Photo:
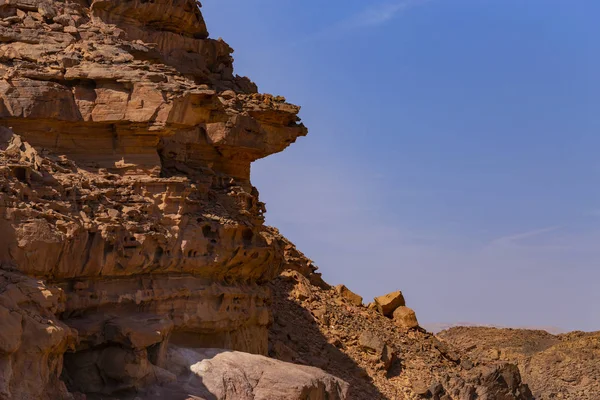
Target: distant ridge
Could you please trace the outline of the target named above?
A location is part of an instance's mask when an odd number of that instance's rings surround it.
[[[458,322],[456,323],[426,323],[422,324],[423,328],[430,332],[435,333],[435,334],[448,329],[456,327],[482,327],[504,329],[511,328],[515,329],[536,330],[542,330],[554,335],[563,334],[569,332],[566,330],[558,327],[536,326],[508,326],[489,324],[481,324],[470,322]]]

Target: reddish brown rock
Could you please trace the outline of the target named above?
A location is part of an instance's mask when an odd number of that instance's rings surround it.
[[[62,290],[48,285],[41,281],[0,269],[0,399],[60,399],[69,397],[68,390],[60,379],[62,368],[62,357],[65,352],[74,350],[77,342],[77,332],[69,327],[56,316],[64,309],[64,294]]]
[[[338,285],[335,289],[339,296],[346,299],[347,300],[352,304],[356,306],[362,306],[363,302],[363,298],[353,292],[344,285]]]
[[[385,316],[392,317],[394,312],[398,307],[405,306],[405,301],[403,295],[401,291],[396,291],[374,299],[375,304],[378,310],[381,314]]]
[[[393,313],[393,319],[395,324],[400,327],[406,329],[411,329],[418,328],[419,326],[415,311],[405,306],[401,306],[396,309]]]
[[[264,284],[278,276],[287,257],[285,241],[264,225],[264,206],[250,182],[250,165],[255,160],[281,151],[307,132],[297,116],[299,108],[276,96],[258,94],[254,84],[233,74],[231,48],[223,41],[210,39],[196,0],[121,1],[97,0],[89,2],[20,0],[0,2],[0,265],[0,399],[71,399],[69,391],[110,396],[122,390],[139,391],[150,385],[167,383],[177,378],[164,369],[169,345],[225,348],[266,355],[270,294]]]

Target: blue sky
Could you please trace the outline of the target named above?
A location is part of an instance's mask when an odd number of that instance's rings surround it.
[[[234,49],[236,73],[251,77],[263,92],[283,95],[291,102],[302,105],[301,117],[311,132],[283,153],[255,162],[251,176],[268,208],[267,222],[277,227],[318,264],[325,278],[332,284],[344,283],[367,299],[401,288],[422,323],[464,321],[512,326],[554,326],[566,329],[600,330],[600,77],[600,3],[596,0],[422,0],[407,1],[305,0],[203,0],[203,11],[212,37],[223,37]]]

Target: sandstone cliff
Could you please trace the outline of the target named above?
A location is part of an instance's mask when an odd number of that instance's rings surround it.
[[[270,296],[263,283],[277,277],[283,264],[283,247],[263,226],[264,207],[249,180],[251,161],[280,151],[308,132],[296,116],[300,109],[280,97],[258,94],[250,80],[233,75],[231,49],[224,41],[210,39],[197,3],[191,0],[67,1],[7,0],[0,2],[0,315],[0,398],[27,399],[70,398],[69,392],[108,394],[141,388],[171,377],[165,372],[168,346],[216,347],[266,355]]]

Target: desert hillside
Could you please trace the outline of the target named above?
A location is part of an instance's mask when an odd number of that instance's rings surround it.
[[[536,399],[576,399],[587,400],[597,399],[600,394],[600,332],[588,333],[581,332],[553,335],[545,331],[465,327],[460,327],[441,332],[437,337],[459,349],[469,356],[487,363],[502,363],[509,362],[518,365],[523,379],[530,387]]]

